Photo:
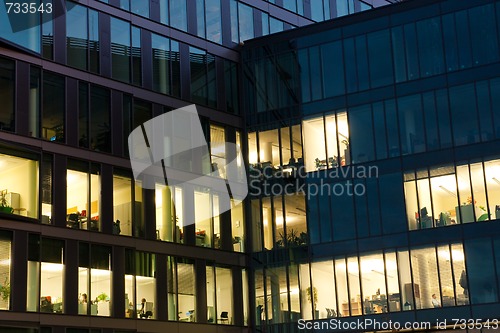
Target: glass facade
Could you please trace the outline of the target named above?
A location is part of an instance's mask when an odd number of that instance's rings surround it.
[[[383,5],[386,1],[330,0],[107,0],[76,2],[53,0],[53,12],[37,12],[28,20],[35,25],[20,30],[8,14],[9,6],[0,7],[0,167],[0,311],[4,311],[0,331],[40,333],[132,333],[138,331],[190,330],[290,332],[301,331],[297,323],[326,323],[333,318],[347,322],[365,318],[404,322],[427,321],[433,324],[424,331],[437,331],[436,320],[498,318],[500,275],[498,224],[500,214],[499,99],[499,51],[500,2],[493,0],[404,2],[383,10],[360,12]],[[164,161],[170,180],[134,177],[128,160],[130,148],[139,145],[128,134],[151,119],[191,103],[198,104],[199,118],[208,148],[191,162],[184,154]],[[184,180],[207,176],[228,182],[232,161],[248,170],[248,199],[240,203],[207,186],[170,182],[171,173]],[[8,314],[30,312],[25,322],[10,320]],[[167,136],[162,147],[166,156],[175,148]],[[460,332],[488,332],[480,329],[460,326]],[[235,177],[240,181],[246,177],[242,168]],[[294,28],[339,18],[303,29]],[[231,209],[223,212],[228,200]]]

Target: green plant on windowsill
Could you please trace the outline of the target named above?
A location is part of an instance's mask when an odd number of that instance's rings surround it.
[[[9,299],[10,295],[10,284],[6,277],[4,284],[2,285],[0,285],[0,297],[1,297],[3,301],[7,301]]]
[[[96,298],[97,301],[99,302],[103,302],[107,300],[108,299],[108,295],[107,294],[103,292],[104,293],[99,294]]]
[[[7,196],[7,189],[0,191],[0,212],[13,214],[14,209],[8,203],[6,196]]]

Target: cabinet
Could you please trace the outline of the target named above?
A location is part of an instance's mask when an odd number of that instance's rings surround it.
[[[349,314],[349,303],[342,303],[342,316],[350,316],[361,315],[362,313],[362,305],[361,301],[351,301],[351,314]]]

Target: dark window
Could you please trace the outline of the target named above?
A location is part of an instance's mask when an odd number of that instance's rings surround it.
[[[439,18],[428,19],[420,21],[416,23],[417,29],[419,52],[420,68],[420,72],[423,77],[443,73],[445,67],[444,62],[441,32],[441,26]]]
[[[499,56],[499,51],[494,9],[494,4],[482,6],[473,8],[469,10],[469,18],[473,65],[480,65],[498,60]]]
[[[420,95],[414,95],[401,98],[398,101],[399,125],[401,141],[402,154],[411,154],[425,151],[425,130],[423,121]]]
[[[106,152],[111,152],[111,140],[110,107],[110,91],[107,89],[92,85],[91,88],[90,129],[90,149]]]
[[[498,301],[496,278],[493,250],[492,244],[490,239],[477,239],[473,240],[466,240],[464,245],[465,251],[465,255],[467,259],[467,271],[469,299],[471,300],[471,304],[489,303]]]
[[[89,148],[89,130],[88,126],[89,118],[89,89],[88,84],[84,82],[79,82],[79,112],[78,119],[79,131],[78,133],[79,147],[85,148]]]
[[[15,130],[14,119],[15,121],[14,112],[14,101],[15,97],[14,93],[15,79],[15,62],[0,57],[0,101],[2,101],[2,107],[0,113],[0,130],[13,131]]]
[[[350,144],[353,163],[360,163],[373,160],[375,156],[374,151],[373,122],[372,123],[371,105],[365,105],[359,107],[353,108],[349,110],[348,115],[349,120]]]
[[[131,30],[130,23],[115,18],[111,18],[111,42],[112,64],[112,77],[121,81],[129,82],[131,77],[130,69],[131,61]]]
[[[450,88],[449,92],[450,102],[450,106],[452,117],[452,126],[454,141],[454,145],[456,146],[480,142],[479,133],[474,86],[473,84],[466,85]]]
[[[377,87],[390,84],[394,81],[393,77],[391,45],[389,30],[384,30],[376,32],[367,35],[368,46],[370,66],[370,71],[371,87]]]
[[[344,64],[342,54],[342,44],[339,40],[332,43],[321,45],[322,59],[322,66],[324,97],[325,98],[342,95],[345,91],[344,72]]]
[[[47,140],[61,142],[65,141],[64,125],[65,121],[65,81],[64,77],[50,73],[44,71],[43,76],[43,100],[42,123],[42,138]]]

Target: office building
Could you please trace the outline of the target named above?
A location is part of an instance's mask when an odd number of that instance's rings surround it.
[[[361,319],[422,323],[458,319],[490,319],[491,330],[500,312],[499,283],[500,154],[498,150],[500,91],[500,2],[492,0],[359,1],[355,0],[158,0],[54,0],[51,4],[35,2],[36,10],[0,6],[0,262],[0,332],[106,333],[183,331],[232,332],[263,331],[268,332],[299,331],[298,320],[320,323],[333,319],[348,323]],[[209,149],[206,156],[178,171],[181,177],[194,177],[209,169],[226,178],[224,165],[237,155],[230,142],[242,148],[249,177],[249,198],[220,215],[220,196],[206,187],[169,185],[159,179],[151,185],[134,180],[130,165],[128,136],[133,129],[156,116],[195,102]]]
[[[357,321],[368,319],[402,324],[378,329],[405,331],[405,323],[413,323],[426,331],[437,331],[436,324],[447,320],[448,329],[453,329],[453,319],[498,321],[500,201],[498,138],[500,134],[500,58],[498,36],[500,5],[497,1],[423,1],[406,2],[246,42],[242,52],[251,194],[247,222],[252,233],[252,269],[256,326],[266,332],[297,330],[298,319],[306,319],[319,326],[301,326],[338,330],[339,321],[347,331],[375,331],[373,326],[363,328],[356,325]],[[484,332],[495,327],[473,327]],[[463,332],[472,326],[454,326]],[[418,326],[425,321],[434,327]],[[333,321],[333,326],[320,326]]]

